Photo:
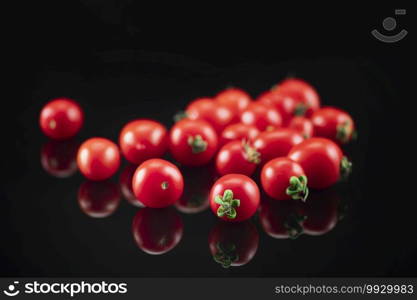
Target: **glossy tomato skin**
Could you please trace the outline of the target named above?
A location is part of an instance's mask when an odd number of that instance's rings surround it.
[[[286,96],[293,98],[296,102],[296,109],[295,113],[298,115],[303,115],[307,117],[311,117],[314,112],[319,109],[320,105],[320,98],[316,90],[310,84],[305,81],[301,79],[295,78],[289,78],[279,83],[274,90],[274,91]]]
[[[132,164],[128,164],[124,169],[120,175],[119,182],[121,192],[124,198],[131,204],[137,207],[144,207],[144,204],[138,200],[133,191],[132,186],[132,180],[135,172],[137,168],[137,166]]]
[[[183,223],[181,218],[177,212],[172,207],[166,208],[160,208],[158,209],[145,207],[139,210],[133,219],[132,228],[133,237],[138,247],[146,253],[153,255],[160,255],[171,251],[181,240],[183,233]]]
[[[253,216],[258,208],[260,200],[260,194],[259,189],[255,182],[247,176],[239,174],[229,174],[220,178],[216,181],[211,189],[209,197],[211,208],[214,214],[218,216],[220,204],[216,203],[216,196],[220,196],[224,199],[226,194],[226,190],[232,191],[232,198],[240,200],[239,206],[234,207],[236,214],[235,218],[225,215],[218,217],[227,221],[238,222],[246,220]]]
[[[169,206],[175,203],[182,196],[184,185],[183,176],[177,167],[173,164],[165,160],[159,159],[150,159],[141,164],[136,170],[132,180],[132,188],[136,197],[147,207],[156,208],[160,208]]]
[[[248,220],[248,221],[238,223],[234,223],[219,221],[210,232],[209,237],[209,249],[215,261],[226,268],[232,266],[241,266],[246,264],[251,261],[257,252],[259,241],[259,235],[257,230],[253,223]]]
[[[54,140],[50,140],[42,146],[41,153],[41,162],[43,169],[51,175],[58,178],[67,178],[71,176],[76,173],[77,169],[77,164],[76,160],[78,148],[79,144],[73,140],[58,141]]]
[[[264,93],[260,95],[257,101],[265,105],[272,107],[277,110],[280,114],[282,118],[282,126],[288,126],[289,123],[294,116],[296,107],[296,101],[292,98],[287,95],[276,92],[272,90]]]
[[[324,107],[314,112],[311,118],[312,122],[314,126],[314,135],[318,137],[322,137],[330,139],[340,144],[348,143],[352,139],[352,135],[355,129],[354,121],[348,113],[340,109],[332,107]]]
[[[288,128],[294,129],[295,130],[302,134],[302,135],[305,139],[310,138],[314,136],[314,129],[313,124],[310,119],[300,116],[295,116],[290,122],[288,126]]]
[[[287,156],[289,152],[295,145],[299,144],[304,141],[303,136],[295,130],[284,128],[268,131],[262,133],[257,137],[253,143],[254,148],[260,153],[261,163],[264,164],[274,158]]]
[[[77,134],[83,125],[84,119],[84,114],[80,106],[75,101],[68,98],[58,98],[51,101],[44,106],[40,114],[39,123],[44,134],[53,139],[60,140],[71,138]]]
[[[218,104],[213,100],[208,98],[200,98],[190,103],[186,110],[186,115],[189,119],[194,120],[203,120],[208,122],[215,130],[217,134],[221,134],[222,131],[229,125],[235,123],[239,120],[238,116],[233,109],[227,106]]]
[[[242,174],[247,176],[251,176],[254,172],[256,168],[260,161],[259,157],[259,153],[249,144],[241,141],[232,141],[223,146],[219,151],[216,158],[216,166],[217,172],[221,175],[231,174],[233,173],[238,174]]]
[[[282,118],[278,111],[270,107],[260,103],[254,102],[249,105],[242,113],[240,118],[240,122],[244,124],[249,125],[255,126],[258,130],[263,131],[271,129],[275,129],[281,127],[282,123]]]
[[[275,201],[275,199],[266,198],[262,200],[259,212],[259,218],[261,226],[266,233],[273,238],[278,239],[287,239],[289,238],[294,239],[300,236],[303,232],[304,213],[301,207],[301,203],[298,201],[289,200],[285,201]]]
[[[162,157],[166,151],[168,146],[168,137],[166,128],[158,122],[152,120],[138,119],[130,122],[124,126],[120,133],[119,140],[121,151],[125,158],[130,162],[134,164],[139,164],[148,159]]]
[[[107,179],[116,173],[120,165],[120,155],[119,150],[116,144],[109,140],[104,138],[99,138],[91,138],[85,141],[79,148],[77,156],[77,165],[82,174],[88,179],[96,181]]]
[[[343,156],[342,151],[339,146],[332,141],[324,138],[311,138],[293,147],[289,153],[288,157],[301,165],[308,178],[309,187],[316,189],[324,189],[334,184],[339,180],[341,171],[341,167],[340,167]]]
[[[108,181],[102,181],[98,182],[92,181],[85,181],[80,187],[78,191],[78,202],[82,211],[89,216],[95,218],[102,218],[107,217],[113,214],[118,207],[121,199],[119,189],[117,185],[112,182]]]
[[[172,155],[177,161],[186,166],[199,166],[207,164],[213,157],[217,150],[218,144],[218,138],[216,132],[210,124],[202,120],[195,120],[183,119],[175,124],[172,128],[170,132],[169,148]]]
[[[241,89],[235,88],[231,88],[224,90],[217,94],[216,98],[215,96],[215,101],[220,105],[224,105],[232,109],[235,113],[235,114],[239,114],[245,110],[251,102],[251,98],[246,92]]]
[[[290,200],[294,198],[286,192],[291,185],[289,180],[293,177],[300,178],[300,176],[305,176],[305,172],[299,164],[293,161],[286,157],[280,157],[272,160],[265,164],[261,172],[261,180],[262,186],[265,192],[272,198],[278,200]],[[308,189],[305,183],[305,189],[304,189],[295,195],[301,197],[304,202],[308,195]]]
[[[239,141],[245,140],[249,142],[251,142],[258,136],[260,132],[259,131],[256,127],[252,125],[248,125],[241,123],[236,123],[226,127],[223,131],[220,137],[220,146],[222,146],[228,143],[229,142],[238,140]]]

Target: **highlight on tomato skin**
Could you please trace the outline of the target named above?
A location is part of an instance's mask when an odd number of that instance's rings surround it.
[[[243,112],[249,105],[253,101],[248,93],[241,89],[232,87],[224,90],[218,93],[215,98],[216,103],[220,105],[224,105],[232,109],[237,115]]]
[[[259,242],[259,235],[255,225],[250,220],[238,223],[230,223],[219,220],[209,233],[209,237],[208,239],[210,252],[215,262],[226,268],[246,265],[248,263],[253,259],[257,251]]]
[[[180,215],[172,207],[164,208],[157,208],[159,209],[145,207],[139,210],[135,216],[132,223],[132,232],[134,240],[139,249],[148,254],[155,255],[159,255],[167,253],[177,246],[181,240],[183,233],[183,223]]]
[[[261,94],[258,98],[256,102],[263,104],[277,110],[280,114],[282,118],[282,126],[287,127],[290,122],[295,115],[296,112],[297,102],[295,99],[287,95],[277,92],[273,90],[269,90]]]
[[[314,136],[314,128],[313,124],[310,119],[302,116],[295,116],[290,122],[288,126],[288,128],[293,129],[299,132],[306,139],[310,138]]]
[[[103,218],[107,217],[111,215],[115,212],[119,205],[121,199],[119,187],[114,183],[110,181],[86,181],[79,186],[78,195],[78,202],[81,210],[87,215],[94,218]]]
[[[119,183],[121,192],[123,196],[128,202],[134,206],[139,207],[143,207],[145,206],[134,194],[132,187],[132,182],[133,176],[137,168],[137,166],[133,164],[128,164],[123,170],[121,174],[120,173]]]
[[[84,122],[84,115],[83,111],[79,105],[75,100],[69,98],[61,97],[62,98],[57,98],[50,101],[42,108],[39,118],[39,124],[41,129],[45,135],[52,139],[59,140],[63,140],[68,139],[76,135],[80,130]]]
[[[60,141],[50,140],[43,144],[41,150],[41,164],[44,170],[51,175],[58,178],[67,178],[71,176],[76,173],[77,169],[77,164],[76,160],[79,144],[77,141],[70,139],[72,140]]]
[[[247,125],[251,125],[256,127],[260,132],[267,130],[280,128],[282,125],[282,118],[280,114],[277,110],[258,102],[253,102],[240,114],[240,122]]]

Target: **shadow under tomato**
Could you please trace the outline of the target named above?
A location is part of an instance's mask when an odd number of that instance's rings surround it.
[[[79,144],[76,140],[59,141],[49,140],[42,145],[40,153],[40,158],[41,164],[44,170],[49,174],[55,177],[60,178],[67,178],[73,175],[77,171],[77,167],[76,158]]]
[[[252,260],[257,251],[259,242],[259,234],[254,224],[248,220],[240,223],[233,223],[222,221],[221,220],[212,228],[208,239],[210,251],[215,261],[225,268],[232,266],[241,266],[246,264]]]
[[[139,210],[133,219],[132,228],[133,237],[138,247],[146,253],[153,255],[160,255],[168,252],[178,245],[183,235],[183,223],[181,218],[174,208],[171,207],[158,209],[145,207]]]
[[[131,204],[137,207],[144,207],[144,204],[138,200],[136,196],[134,194],[132,187],[132,179],[135,172],[138,166],[133,164],[128,164],[124,169],[121,174],[119,180],[120,187],[123,197]]]
[[[118,185],[112,182],[108,181],[102,181],[98,182],[90,181],[85,181],[80,187],[78,191],[78,202],[82,211],[89,216],[95,218],[102,218],[107,217],[114,213],[118,207],[121,199]]]

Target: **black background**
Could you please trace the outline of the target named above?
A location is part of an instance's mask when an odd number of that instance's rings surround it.
[[[165,5],[153,11],[144,7],[137,1],[85,1],[22,3],[7,30],[11,38],[8,46],[11,50],[17,86],[5,99],[9,106],[3,112],[5,146],[3,160],[0,263],[2,276],[416,276],[416,225],[413,177],[407,172],[414,159],[405,151],[411,149],[413,120],[404,116],[415,100],[413,70],[411,66],[415,61],[414,32],[411,26],[412,10],[405,16],[397,17],[398,27],[409,29],[409,35],[397,44],[384,44],[374,39],[369,33],[374,27],[384,32],[380,23],[398,7],[328,6],[320,8],[301,5],[290,7],[251,7],[247,13],[237,8],[213,7],[208,4],[189,7],[180,14]],[[184,235],[178,246],[162,256],[151,256],[140,251],[132,240],[131,223],[137,209],[123,199],[114,215],[103,219],[92,219],[81,211],[77,201],[77,189],[84,180],[79,173],[69,179],[57,179],[46,173],[40,165],[40,149],[47,140],[38,129],[38,113],[50,98],[65,96],[77,99],[85,109],[86,122],[77,142],[92,136],[103,136],[116,141],[122,125],[134,118],[155,118],[170,127],[173,115],[195,97],[212,96],[229,85],[244,88],[254,97],[288,75],[296,75],[312,83],[320,93],[323,103],[339,106],[352,113],[359,130],[359,139],[347,149],[356,167],[349,183],[340,185],[335,189],[349,206],[347,216],[328,234],[317,237],[303,236],[296,240],[276,240],[266,235],[255,218],[260,237],[259,247],[255,257],[247,265],[224,270],[212,260],[208,248],[208,234],[217,221],[210,211],[194,215],[181,215],[184,225]],[[117,175],[111,180],[117,183]]]

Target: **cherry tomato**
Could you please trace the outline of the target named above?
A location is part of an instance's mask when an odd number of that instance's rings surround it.
[[[214,180],[213,175],[212,165],[207,167],[199,168],[184,168],[181,170],[184,176],[184,192],[182,196],[175,204],[176,208],[182,213],[193,214],[201,212],[205,210],[209,207],[209,192]]]
[[[236,88],[229,88],[217,94],[217,95],[215,99],[216,102],[221,105],[225,105],[232,109],[236,114],[238,114],[244,111],[248,106],[251,102],[251,97],[244,91],[240,89]]]
[[[249,105],[246,110],[242,112],[241,117],[241,123],[248,125],[252,125],[256,127],[261,131],[269,130],[279,128],[282,124],[282,120],[281,116],[278,111],[270,107],[260,103],[254,102]]]
[[[292,98],[287,95],[275,92],[276,91],[267,91],[259,96],[258,102],[268,106],[272,107],[277,110],[280,114],[282,118],[282,125],[286,127],[294,116],[296,107],[296,101]]]
[[[84,119],[84,115],[82,109],[75,101],[68,98],[58,98],[51,101],[44,106],[40,114],[40,118],[39,120],[40,126],[44,134],[53,139],[61,140],[63,139],[67,139],[76,135],[82,127]]]
[[[288,157],[301,165],[309,181],[309,187],[317,189],[324,189],[336,183],[341,177],[345,177],[349,172],[351,168],[351,164],[345,156],[344,158],[342,151],[337,144],[330,140],[323,138],[311,138],[293,147],[289,153]]]
[[[200,98],[190,103],[186,110],[186,115],[189,119],[194,120],[203,120],[208,122],[215,130],[217,134],[221,134],[225,127],[231,124],[235,123],[239,120],[238,116],[230,107],[223,105],[218,105],[215,101],[208,98]]]
[[[301,134],[296,131],[291,129],[282,128],[276,130],[263,132],[256,138],[253,144],[254,148],[260,153],[260,157],[263,165],[264,164],[274,158],[279,157],[287,156],[292,147],[304,141],[304,139]]]
[[[166,253],[173,249],[181,240],[183,233],[183,223],[178,213],[172,208],[163,208],[157,209],[144,207],[144,208],[140,209],[133,219],[132,229],[134,240],[139,248],[146,253],[153,255],[158,255]]]
[[[51,175],[60,178],[65,178],[69,177],[74,174],[77,170],[76,158],[79,144],[73,140],[65,141],[58,141],[50,140],[42,146],[41,153],[41,162],[43,169]]]
[[[167,130],[163,125],[155,121],[142,119],[133,121],[124,126],[120,134],[119,141],[120,147],[123,154],[128,161],[134,164],[139,164],[148,159],[153,158],[157,158],[163,156],[167,149],[168,143]]]
[[[252,175],[260,161],[260,155],[248,142],[242,141],[232,141],[223,146],[217,154],[216,163],[217,172],[221,175],[232,174],[232,173],[241,174],[249,176]]]
[[[304,213],[301,208],[299,202],[291,200],[285,201],[276,201],[273,199],[267,198],[262,200],[259,212],[260,223],[267,234],[273,238],[278,239],[294,239],[300,236],[303,232],[303,223],[305,219]]]
[[[245,140],[250,142],[254,140],[259,134],[259,130],[254,126],[241,123],[237,123],[228,126],[224,129],[221,135],[220,140],[220,146],[222,146],[232,141],[238,140],[240,141]]]
[[[260,193],[258,187],[254,181],[245,175],[237,174],[230,174],[222,177],[217,180],[211,189],[209,197],[212,211],[221,219],[229,221],[242,221],[248,219],[255,214],[260,202]]]
[[[184,119],[176,123],[170,131],[170,152],[177,161],[186,166],[198,166],[206,164],[211,160],[217,150],[218,142],[217,134],[211,125],[205,121]]]
[[[288,126],[288,127],[297,131],[302,134],[305,139],[309,138],[313,136],[314,130],[313,124],[310,119],[300,116],[295,116],[290,122]]]
[[[144,204],[140,201],[138,199],[134,194],[132,187],[132,182],[133,176],[137,168],[137,166],[132,164],[128,164],[123,171],[120,176],[119,185],[120,183],[120,189],[125,199],[131,204],[137,207],[144,207]]]
[[[296,102],[295,115],[304,115],[310,117],[320,106],[320,99],[318,94],[316,90],[308,83],[301,79],[293,78],[289,78],[279,83],[274,90],[274,91],[286,96],[293,98]]]
[[[241,266],[246,264],[252,260],[257,251],[259,242],[259,235],[255,226],[249,221],[238,223],[232,223],[219,221],[210,232],[209,237],[209,248],[214,260],[225,268],[232,266]]]
[[[118,186],[112,182],[108,181],[95,182],[93,181],[85,181],[80,187],[78,193],[78,200],[81,210],[86,214],[91,217],[96,218],[103,218],[108,216],[115,212],[119,205],[120,201],[120,192]]]
[[[83,143],[78,150],[77,161],[78,168],[85,177],[91,180],[103,180],[108,178],[115,174],[119,167],[120,163],[120,154],[117,145],[105,138],[90,138]]]
[[[279,200],[288,200],[290,199],[306,201],[309,191],[307,185],[307,178],[301,166],[297,163],[285,157],[281,157],[272,160],[265,164],[261,172],[261,181],[264,191],[272,198]]]
[[[332,140],[338,143],[343,144],[348,143],[352,138],[355,128],[354,122],[348,113],[340,109],[331,107],[325,107],[318,110],[312,115],[311,119],[314,126],[314,132],[315,136],[327,138]]]
[[[165,160],[159,159],[150,159],[141,164],[136,170],[132,180],[132,186],[135,196],[147,207],[157,208],[166,207],[175,203],[181,196],[183,192],[184,184],[182,175],[178,168],[173,164]]]

